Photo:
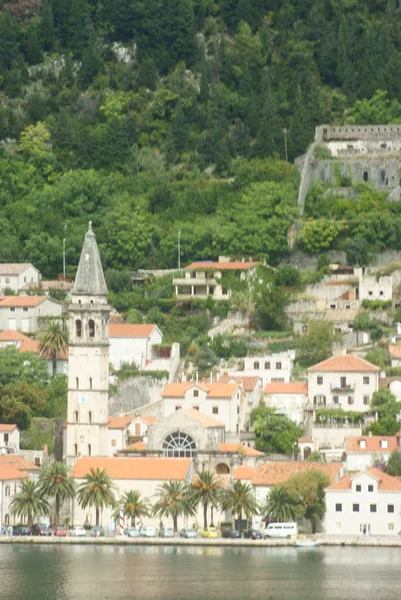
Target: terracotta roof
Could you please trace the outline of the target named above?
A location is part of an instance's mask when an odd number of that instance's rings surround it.
[[[298,438],[298,443],[313,443],[313,439],[311,438],[304,438],[300,437],[302,438]]]
[[[238,388],[238,384],[220,383],[205,384],[203,383],[199,384],[195,383],[181,382],[179,383],[175,383],[167,384],[162,393],[162,397],[184,397],[187,390],[192,387],[198,388],[207,392],[207,398],[231,398]]]
[[[229,261],[225,262],[207,261],[196,261],[184,268],[187,270],[206,270],[210,269],[217,270],[247,270],[255,267],[261,263],[253,261]]]
[[[45,296],[4,296],[0,301],[0,307],[34,307],[38,305],[49,298]],[[55,302],[54,300],[51,301]]]
[[[0,424],[0,432],[10,432],[16,429],[17,425],[15,424]]]
[[[246,456],[253,456],[255,457],[260,456],[264,456],[264,453],[255,449],[241,444],[219,443],[218,446],[220,451],[228,453],[238,453],[242,454]]]
[[[321,463],[288,461],[284,462],[269,462],[260,464],[252,481],[253,485],[273,486],[288,481],[294,475],[312,470],[318,470],[322,471],[329,476],[331,482],[334,483],[339,476],[341,467],[341,463]]]
[[[19,341],[30,340],[30,338],[19,331],[9,329],[1,332],[0,333],[0,341]]]
[[[224,425],[219,421],[195,409],[186,409],[180,411],[191,418],[192,418],[204,426],[204,427],[209,428],[224,427]]]
[[[21,471],[39,471],[40,467],[32,463],[25,460],[22,455],[16,454],[6,454],[4,455],[0,455],[0,464],[7,464]]]
[[[37,354],[39,353],[39,347],[37,341],[30,338],[28,338],[23,341],[19,347],[19,352],[33,352]]]
[[[242,383],[244,391],[253,391],[261,378],[256,376],[257,377],[246,377],[231,375],[225,373],[219,378],[219,383],[228,383],[232,381],[239,382],[237,383]]]
[[[144,450],[147,446],[147,444],[141,440],[130,445],[127,449],[130,450]]]
[[[0,460],[0,481],[13,480],[19,480],[28,478],[29,476],[18,469],[7,464],[2,464]]]
[[[73,469],[71,475],[75,478],[82,479],[89,473],[91,468],[96,469],[105,469],[110,476],[115,480],[183,480],[185,479],[191,464],[191,458],[166,458],[138,457],[120,458],[86,457],[78,460]]]
[[[134,418],[135,417],[129,416],[110,416],[108,419],[108,429],[118,429],[116,430],[124,429],[131,423]]]
[[[391,358],[401,358],[401,345],[397,345],[389,344],[388,349],[390,357]]]
[[[252,467],[243,465],[240,465],[234,472],[233,478],[237,480],[237,479],[242,480],[252,480],[256,473],[256,469]]]
[[[140,416],[141,419],[149,424],[153,424],[157,422],[158,421],[157,417],[151,416]]]
[[[145,338],[150,336],[153,331],[157,326],[156,324],[110,324],[110,338]]]
[[[350,476],[343,477],[341,480],[327,487],[326,490],[347,490],[351,491],[351,487],[352,481],[364,472],[369,474],[374,478],[379,481],[378,490],[381,491],[396,491],[401,492],[401,482],[400,478],[391,476],[375,468],[371,468]]]
[[[333,356],[313,366],[308,369],[309,372],[379,372],[381,369],[377,366],[358,356],[349,354]]]
[[[291,382],[287,383],[273,382],[265,385],[264,391],[265,394],[297,394],[308,395],[308,382]]]
[[[0,275],[18,275],[24,272],[28,267],[32,266],[34,266],[29,263],[2,263],[4,264],[0,264]]]
[[[398,444],[397,435],[392,436],[372,436],[350,437],[345,437],[345,447],[347,452],[373,453],[392,452],[398,449]],[[383,448],[381,445],[382,440],[387,442],[387,448]],[[361,448],[360,441],[365,441],[365,448]]]

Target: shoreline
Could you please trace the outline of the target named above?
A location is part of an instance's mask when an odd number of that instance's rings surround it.
[[[194,539],[172,538],[139,538],[117,537],[78,538],[70,537],[62,538],[58,537],[24,536],[0,536],[0,544],[51,545],[88,545],[149,546],[179,546],[234,547],[293,547],[294,539],[251,540],[247,539],[210,539],[204,538]],[[323,534],[318,534],[312,538],[317,539],[321,546],[341,546],[401,547],[401,537],[371,536],[327,536]],[[301,539],[308,539],[313,536],[309,536]]]

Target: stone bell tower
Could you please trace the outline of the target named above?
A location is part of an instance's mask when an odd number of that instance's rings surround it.
[[[107,302],[107,288],[95,236],[90,223],[86,234],[75,281],[71,293],[71,302],[68,309],[69,317],[69,349],[67,426],[64,450],[64,458],[68,465],[72,466],[78,458],[86,456],[107,456],[108,440],[108,396],[109,354],[109,317],[110,309]]]

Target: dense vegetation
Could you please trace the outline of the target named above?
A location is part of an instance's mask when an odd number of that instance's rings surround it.
[[[87,221],[92,218],[106,268],[172,267],[177,264],[177,234],[181,231],[182,265],[196,258],[215,258],[220,254],[261,257],[274,264],[288,251],[287,230],[296,218],[297,171],[285,164],[285,129],[290,162],[307,149],[317,123],[380,123],[401,120],[401,12],[396,0],[317,0],[146,0],[3,0],[0,11],[0,261],[30,260],[49,278],[62,271],[62,239],[66,239],[68,273],[74,274]],[[314,190],[307,201],[307,215],[319,219],[300,237],[303,247],[312,252],[337,245],[346,247],[350,238],[357,238],[355,253],[374,251],[387,247],[400,248],[398,208],[367,189],[361,201],[320,202],[322,190]]]

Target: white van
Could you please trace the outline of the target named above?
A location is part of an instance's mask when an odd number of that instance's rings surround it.
[[[290,538],[298,535],[298,527],[296,522],[289,522],[287,523],[270,523],[266,528],[263,533],[264,539],[273,537],[286,538]]]

